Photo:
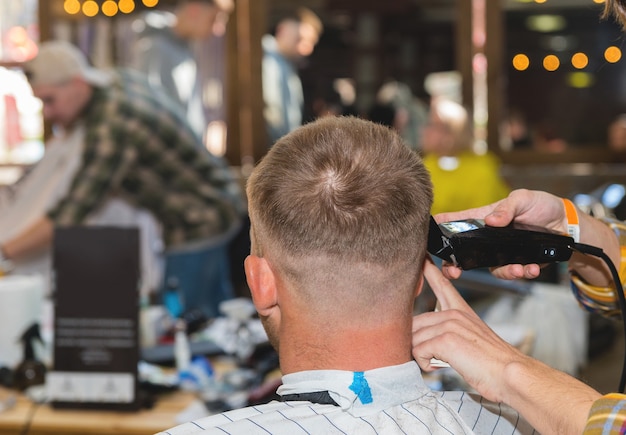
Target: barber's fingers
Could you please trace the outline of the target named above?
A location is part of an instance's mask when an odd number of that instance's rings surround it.
[[[412,326],[412,353],[414,358],[423,370],[430,371],[438,368],[437,362],[433,363],[432,358],[449,363],[454,368],[464,377],[476,371],[481,370],[480,366],[484,353],[499,352],[499,346],[494,342],[493,333],[473,311],[466,311],[455,309],[442,310],[444,311],[422,313],[413,317]]]
[[[484,219],[489,226],[503,227],[515,220],[522,223],[527,223],[552,228],[559,223],[562,213],[562,204],[559,198],[546,192],[518,189],[511,192],[506,198],[488,205],[481,207],[455,212],[437,214],[433,217],[438,223],[466,219]]]
[[[452,284],[449,279],[444,276],[437,266],[433,263],[431,258],[429,256],[424,263],[424,275],[433,292],[439,303],[441,310],[457,309],[465,311],[472,311],[471,309]]]
[[[529,264],[525,265],[517,264],[508,265],[489,269],[495,277],[506,280],[529,279],[536,279],[540,274],[541,270],[541,266],[537,264]],[[441,271],[444,277],[452,280],[460,278],[462,274],[462,269],[448,262],[444,261],[441,268]]]
[[[528,224],[555,230],[560,231],[564,230],[563,225],[565,218],[565,212],[562,199],[549,193],[542,191],[536,191],[524,189],[518,189],[511,192],[508,197],[497,203],[493,211],[484,217],[486,225],[497,226],[503,226],[507,225],[514,220],[519,223]]]
[[[476,331],[482,327],[482,320],[472,310],[446,309],[439,311],[435,311],[422,313],[414,316],[412,320],[412,331],[414,335],[414,345],[416,344],[416,340],[421,341],[429,340],[447,333],[451,333],[457,336],[462,336],[468,338],[472,335],[476,335]]]
[[[454,264],[449,263],[444,260],[442,264],[441,270],[443,275],[447,278],[452,280],[460,278],[462,271],[463,270],[458,267],[453,265]]]
[[[491,214],[501,201],[485,206],[456,212],[442,213],[434,215],[435,221],[439,223],[443,222],[447,222],[466,219],[484,219],[487,215]]]
[[[483,219],[490,226],[502,227],[510,224],[519,212],[522,205],[517,198],[519,195],[512,196],[489,205],[457,212],[438,214],[434,216],[435,220],[439,223],[467,219]]]
[[[412,355],[422,370],[429,372],[439,368],[434,359],[447,362],[454,369],[480,394],[489,400],[499,402],[503,400],[504,395],[502,390],[506,373],[505,369],[511,362],[525,358],[520,352],[502,339],[474,314],[458,310],[437,311],[417,315],[413,319],[412,344]]]
[[[536,264],[529,264],[525,265],[517,264],[513,264],[491,269],[491,273],[496,277],[502,279],[508,280],[525,279],[533,279],[538,277],[541,271],[540,265]]]

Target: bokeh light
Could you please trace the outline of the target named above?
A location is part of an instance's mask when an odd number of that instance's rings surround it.
[[[559,68],[560,64],[560,62],[557,56],[553,55],[548,55],[544,57],[543,61],[543,65],[546,70],[551,71],[555,71]]]
[[[123,13],[131,13],[135,8],[135,4],[133,0],[119,0],[118,7],[119,5],[119,10]]]
[[[65,12],[71,15],[75,15],[75,14],[79,13],[81,8],[80,3],[78,0],[65,0],[64,4],[64,8]]]
[[[118,6],[116,2],[113,0],[107,0],[102,4],[101,8],[104,15],[111,17],[117,14],[118,10]]]
[[[568,74],[567,78],[567,82],[569,86],[580,89],[587,88],[594,84],[594,76],[588,73],[580,71],[572,72],[572,73]]]
[[[618,47],[614,46],[610,46],[605,50],[604,55],[605,58],[607,62],[614,63],[618,62],[621,58],[622,54],[620,49]]]
[[[578,52],[573,55],[571,59],[571,62],[574,67],[578,69],[582,69],[586,67],[588,64],[588,57],[584,53]]]
[[[527,69],[530,65],[530,61],[528,57],[524,54],[518,54],[513,57],[512,63],[514,68],[519,71],[523,71]]]
[[[92,17],[96,15],[99,11],[99,7],[98,2],[97,4],[95,0],[87,0],[83,3],[82,8],[82,13],[88,17]]]

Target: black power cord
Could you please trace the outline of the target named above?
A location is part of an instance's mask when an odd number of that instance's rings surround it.
[[[35,414],[41,405],[41,403],[35,402],[33,402],[28,412],[28,414],[25,421],[23,426],[20,432],[20,435],[27,435],[30,431],[32,423],[34,419]]]
[[[624,331],[624,338],[626,343],[626,299],[621,281],[617,270],[611,259],[605,254],[603,250],[594,246],[579,243],[575,243],[571,250],[590,255],[603,259],[609,269],[613,279],[618,302],[620,308]],[[625,353],[622,365],[622,371],[619,385],[618,392],[623,393],[626,385],[626,353]]]

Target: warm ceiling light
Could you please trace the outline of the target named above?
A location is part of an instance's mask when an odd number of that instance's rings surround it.
[[[588,64],[588,57],[584,53],[578,52],[573,55],[571,59],[571,62],[574,67],[578,69],[582,69],[586,67]]]
[[[519,71],[523,71],[527,69],[529,66],[530,62],[528,57],[524,54],[518,54],[513,57],[512,63],[514,68]]]
[[[553,55],[547,55],[543,60],[543,65],[546,70],[550,71],[554,71],[558,69],[560,65],[560,62],[557,56]]]
[[[159,0],[142,0],[144,6],[149,7],[155,7],[158,3]]]
[[[80,2],[77,0],[65,0],[64,4],[64,8],[65,12],[72,15],[77,14],[80,10]]]
[[[118,6],[116,2],[113,0],[106,0],[102,5],[102,11],[104,15],[111,17],[117,14],[118,10]]]
[[[88,17],[92,17],[96,15],[99,11],[99,7],[95,0],[88,0],[83,3],[82,7],[82,11],[84,15]]]
[[[618,47],[614,46],[610,46],[605,50],[604,54],[605,60],[611,63],[615,63],[619,61],[620,60],[622,55],[621,51]]]
[[[123,13],[130,13],[135,9],[135,5],[133,0],[119,0],[118,7],[119,5],[119,10]]]

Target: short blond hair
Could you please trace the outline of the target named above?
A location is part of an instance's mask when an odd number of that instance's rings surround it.
[[[331,282],[348,290],[357,281],[364,295],[382,291],[380,285],[391,287],[390,280],[408,292],[397,292],[404,301],[418,281],[425,253],[432,196],[430,176],[418,155],[407,148],[400,136],[389,128],[355,117],[325,117],[299,128],[280,139],[256,167],[248,180],[247,190],[252,231],[253,254],[269,258],[276,267],[299,287],[308,287],[311,291]]]
[[[308,24],[317,32],[318,36],[322,34],[324,30],[324,27],[322,21],[317,14],[310,9],[305,7],[301,7],[297,9],[297,14],[299,18],[301,23],[305,23]]]

